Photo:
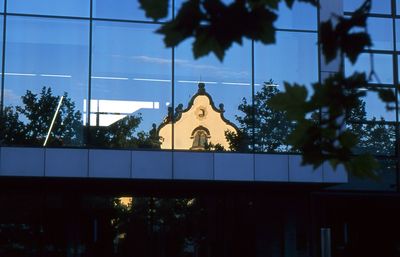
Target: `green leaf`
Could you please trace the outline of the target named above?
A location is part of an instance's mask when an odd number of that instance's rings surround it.
[[[393,90],[389,89],[378,89],[378,94],[380,98],[383,102],[389,103],[393,103],[396,102],[396,96]]]
[[[167,17],[168,13],[168,7],[169,0],[139,0],[140,6],[141,9],[145,10],[146,16],[147,17],[157,20]]]
[[[350,62],[354,64],[357,60],[358,57],[365,48],[372,45],[370,37],[367,33],[361,32],[359,33],[353,33],[343,37],[342,42],[342,47],[341,45],[342,50],[347,56],[349,58]]]
[[[377,176],[374,171],[378,169],[380,165],[378,161],[370,154],[363,154],[361,155],[355,156],[351,158],[348,162],[344,163],[345,166],[347,171],[353,175],[357,177],[364,178],[372,178],[376,179],[378,177]]]
[[[283,111],[287,111],[288,118],[294,120],[300,120],[304,119],[305,115],[308,112],[306,102],[308,92],[305,86],[301,86],[297,84],[291,85],[285,82],[285,92],[279,93],[272,97],[267,103],[269,105],[273,108],[277,110]]]
[[[345,147],[350,149],[352,148],[357,144],[358,140],[357,136],[350,131],[344,131],[339,137],[339,141],[343,147]]]

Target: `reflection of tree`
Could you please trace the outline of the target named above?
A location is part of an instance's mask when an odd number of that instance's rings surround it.
[[[53,95],[51,88],[43,87],[39,94],[35,94],[29,90],[21,98],[23,105],[14,107],[5,107],[3,114],[1,130],[2,130],[4,144],[42,145],[45,139],[58,104],[60,97]],[[75,110],[75,103],[69,98],[67,93],[64,93],[64,99],[56,118],[50,136],[49,141],[47,145],[79,145],[82,140],[82,116],[80,112]]]
[[[254,106],[244,98],[238,108],[244,115],[242,116],[235,116],[240,126],[238,135],[227,133],[226,135],[233,149],[243,150],[244,147],[252,149],[250,142],[253,134],[253,125],[254,127],[254,150],[262,152],[279,151],[284,151],[286,148],[287,142],[286,144],[287,136],[291,133],[292,126],[286,117],[285,112],[273,110],[267,103],[271,98],[279,92],[279,90],[274,84],[272,80],[263,84],[260,90],[255,93],[253,101],[254,102]]]
[[[90,143],[93,146],[120,147],[127,148],[160,148],[160,142],[154,123],[151,130],[147,133],[143,131],[137,132],[137,129],[141,122],[143,118],[139,115],[131,115],[124,118],[116,122],[109,126],[105,127],[96,126],[90,129],[90,134],[91,138]]]
[[[359,98],[358,100],[357,108],[354,108],[348,112],[347,119],[347,128],[353,133],[358,136],[359,141],[357,146],[355,150],[356,153],[369,153],[377,155],[394,155],[395,133],[395,126],[386,121],[382,118],[379,120],[375,117],[367,121],[365,102]]]
[[[2,135],[2,143],[6,145],[43,145],[58,104],[60,100],[60,96],[54,96],[51,88],[43,87],[38,95],[29,90],[21,97],[22,105],[13,107],[11,106],[5,107],[0,121],[1,123],[0,131]],[[159,138],[157,135],[155,126],[148,132],[136,131],[142,119],[140,115],[132,115],[118,121],[107,127],[90,127],[89,134],[91,139],[90,142],[93,146],[118,147],[159,148]],[[77,109],[74,102],[65,91],[64,96],[59,112],[58,112],[48,141],[47,146],[76,146],[83,145],[83,133],[85,129],[82,123],[82,113]]]
[[[205,224],[201,224],[204,210],[201,206],[198,199],[190,199],[145,197],[143,198],[133,198],[132,205],[128,207],[124,206],[117,202],[116,209],[118,210],[117,217],[114,227],[117,239],[116,252],[123,256],[170,256],[193,256],[187,253],[197,251],[204,237],[201,236]]]

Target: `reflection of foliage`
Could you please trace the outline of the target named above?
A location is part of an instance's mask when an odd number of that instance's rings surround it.
[[[42,145],[48,132],[49,128],[57,107],[60,97],[53,95],[51,88],[43,87],[39,94],[35,94],[31,91],[27,90],[26,94],[21,97],[23,105],[14,107],[6,107],[3,113],[2,128],[3,139],[5,144],[15,144],[38,145]],[[82,117],[80,112],[75,110],[75,103],[69,98],[67,93],[64,93],[64,98],[50,135],[48,145],[77,145],[82,139]]]
[[[43,145],[58,104],[60,100],[60,96],[54,96],[51,88],[43,87],[40,93],[36,94],[29,90],[21,97],[22,105],[14,107],[10,106],[5,107],[0,121],[1,123],[0,131],[2,136],[2,143],[6,145]],[[95,146],[118,147],[159,148],[160,145],[155,126],[147,133],[143,131],[138,132],[136,131],[142,119],[140,116],[131,115],[107,127],[94,127],[90,128],[91,144]],[[75,104],[65,91],[63,100],[52,129],[47,146],[74,146],[83,145],[83,132],[85,128],[82,123],[82,115],[80,111],[75,110]]]
[[[127,207],[120,204],[116,204],[117,216],[114,226],[116,232],[117,252],[125,256],[130,254],[136,256],[185,256],[188,247],[193,246],[198,246],[203,239],[201,232],[204,227],[200,224],[203,210],[200,206],[198,199],[174,199],[162,198],[147,197],[143,198],[133,198],[132,206]]]
[[[317,167],[328,161],[334,168],[339,164],[343,164],[348,172],[361,175],[369,175],[377,166],[377,162],[371,154],[354,155],[353,149],[357,144],[357,136],[345,128],[345,115],[346,111],[355,107],[356,100],[366,94],[353,90],[367,85],[371,77],[376,77],[372,61],[370,74],[362,73],[355,73],[349,76],[345,76],[344,65],[340,66],[338,73],[314,85],[312,93],[303,85],[285,83],[285,91],[279,93],[269,101],[270,106],[278,110],[287,112],[287,118],[295,124],[290,137],[290,144],[297,150],[302,152],[302,163]],[[295,2],[307,2],[319,8],[317,0],[233,1],[226,5],[220,0],[211,1],[197,0],[188,0],[181,6],[174,19],[162,24],[157,33],[164,34],[164,41],[167,47],[177,47],[180,43],[189,38],[194,38],[193,51],[195,59],[213,52],[221,61],[224,57],[226,51],[235,43],[242,44],[242,39],[246,38],[266,44],[275,44],[276,29],[273,24],[277,19],[279,4],[284,2],[290,9]],[[321,23],[319,29],[320,38],[319,43],[327,64],[335,60],[343,63],[347,58],[353,65],[362,52],[373,44],[367,29],[367,19],[371,10],[372,0],[365,0],[362,5],[350,15],[345,17],[332,15],[331,19]],[[155,19],[160,19],[168,13],[164,0],[155,0],[151,5],[141,3],[141,7],[146,11],[146,15]],[[376,87],[370,89],[378,93],[380,98],[391,109],[396,101],[396,96],[392,90]],[[318,123],[308,118],[312,113],[323,111]],[[157,4],[160,9],[155,11]]]
[[[160,142],[158,134],[157,136],[156,128],[154,124],[151,130],[147,133],[143,131],[138,132],[136,131],[142,120],[142,118],[139,113],[139,115],[131,115],[124,118],[118,121],[107,127],[91,127],[90,132],[91,137],[90,144],[94,146],[99,146],[131,148],[160,148]]]
[[[251,140],[254,127],[254,150],[263,152],[278,151],[282,151],[286,149],[286,143],[287,137],[292,129],[292,125],[288,120],[284,111],[275,111],[266,103],[280,91],[278,89],[274,84],[272,80],[265,82],[259,91],[254,96],[254,107],[252,102],[248,103],[244,97],[238,108],[244,115],[235,117],[240,125],[238,134],[226,133],[226,137],[230,143],[231,150],[238,150],[240,151],[252,149]]]

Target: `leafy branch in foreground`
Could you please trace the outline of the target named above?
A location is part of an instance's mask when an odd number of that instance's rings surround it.
[[[338,73],[319,83],[313,84],[313,92],[309,92],[305,86],[285,83],[285,92],[278,93],[268,101],[269,106],[278,111],[286,112],[287,116],[294,124],[294,128],[289,140],[293,147],[303,152],[303,164],[311,164],[317,167],[326,161],[330,162],[333,167],[342,164],[346,167],[347,171],[359,176],[372,176],[379,163],[369,154],[355,155],[353,151],[358,141],[357,136],[351,131],[346,128],[346,118],[353,108],[358,108],[357,103],[360,97],[365,96],[365,92],[360,88],[367,88],[372,91],[376,91],[389,110],[393,108],[396,97],[392,90],[368,87],[368,80],[375,74],[371,66],[371,74],[355,73],[348,77],[344,76],[344,69],[342,65]],[[188,38],[194,38],[193,51],[195,59],[213,52],[222,61],[227,50],[234,43],[242,44],[243,37],[266,44],[274,44],[276,30],[274,23],[279,15],[278,8],[280,3],[285,2],[290,9],[296,0],[236,0],[229,4],[225,4],[220,0],[189,0],[183,3],[179,11],[174,19],[162,25],[157,32],[164,35],[164,41],[167,47],[175,47]],[[320,24],[320,35],[319,42],[327,63],[339,58],[342,63],[346,57],[353,65],[364,50],[372,45],[371,39],[367,31],[367,20],[371,7],[371,0],[366,0],[350,17],[334,16],[329,20]],[[152,6],[157,1],[163,9],[156,16],[145,0],[140,0],[142,7],[148,16],[159,20],[159,14],[168,12],[168,0],[151,0]],[[319,7],[317,0],[297,0],[299,2],[305,2]],[[316,113],[319,113],[319,119],[308,119]]]

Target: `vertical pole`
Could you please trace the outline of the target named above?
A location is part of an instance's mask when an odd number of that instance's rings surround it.
[[[321,257],[331,257],[331,229],[329,228],[321,228]]]

